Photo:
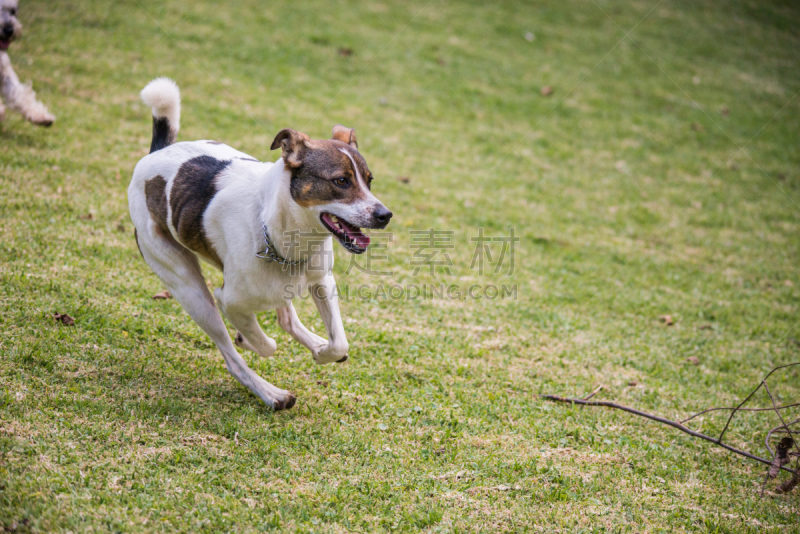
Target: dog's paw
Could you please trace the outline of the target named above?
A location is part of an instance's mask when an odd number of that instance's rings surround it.
[[[55,116],[49,113],[44,113],[42,114],[38,114],[32,117],[30,117],[30,121],[34,124],[39,126],[50,127],[55,121]]]
[[[292,408],[295,404],[296,398],[293,394],[289,393],[282,399],[277,399],[272,408],[276,411]]]
[[[348,352],[349,348],[346,344],[339,346],[326,343],[324,346],[317,350],[312,352],[315,362],[319,364],[338,363],[344,362],[348,357]]]
[[[45,106],[37,101],[23,109],[23,114],[27,120],[36,125],[48,127],[52,125],[55,120],[55,116],[49,112]]]

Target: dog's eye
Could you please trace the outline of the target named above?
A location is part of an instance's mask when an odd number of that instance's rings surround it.
[[[336,186],[341,188],[345,188],[349,186],[349,181],[344,177],[339,176],[333,179],[332,181]]]
[[[15,16],[17,12],[18,11],[14,8],[10,9],[10,12],[11,16]]]

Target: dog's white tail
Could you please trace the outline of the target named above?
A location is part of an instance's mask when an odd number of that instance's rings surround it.
[[[145,86],[140,95],[144,103],[152,109],[153,121],[153,132],[150,151],[151,153],[172,144],[176,139],[179,130],[180,112],[180,92],[176,82],[164,76],[153,80]]]

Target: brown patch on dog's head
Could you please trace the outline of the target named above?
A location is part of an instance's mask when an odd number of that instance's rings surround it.
[[[355,147],[356,143],[355,136],[352,130],[338,125],[334,130],[334,140],[312,140],[305,134],[289,129],[282,130],[276,137],[271,149],[282,148],[285,165],[292,175],[290,188],[293,199],[301,206],[306,207],[334,202],[351,203],[364,198],[364,185],[368,189],[372,175],[364,159]]]
[[[332,130],[332,139],[338,140],[351,146],[357,149],[358,147],[357,141],[354,129],[346,127],[342,125],[335,125]]]

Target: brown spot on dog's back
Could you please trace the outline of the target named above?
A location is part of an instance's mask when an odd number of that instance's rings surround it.
[[[213,246],[207,239],[203,225],[203,216],[209,204],[217,192],[215,181],[216,177],[229,165],[231,161],[224,161],[208,156],[198,156],[182,164],[173,182],[170,194],[170,206],[172,210],[172,222],[179,240],[186,247],[204,257],[221,269],[223,265]]]
[[[147,207],[152,219],[156,225],[154,232],[156,236],[173,246],[183,254],[188,254],[192,256],[193,261],[197,261],[195,256],[187,251],[186,247],[179,243],[172,235],[167,223],[168,215],[166,193],[166,181],[162,176],[158,175],[145,182],[145,195]],[[134,235],[140,254],[144,257],[138,237],[138,231],[134,228]]]
[[[166,181],[162,176],[158,175],[145,182],[145,192],[146,204],[152,218],[163,232],[169,234],[167,222],[167,205],[165,189],[166,189]]]

